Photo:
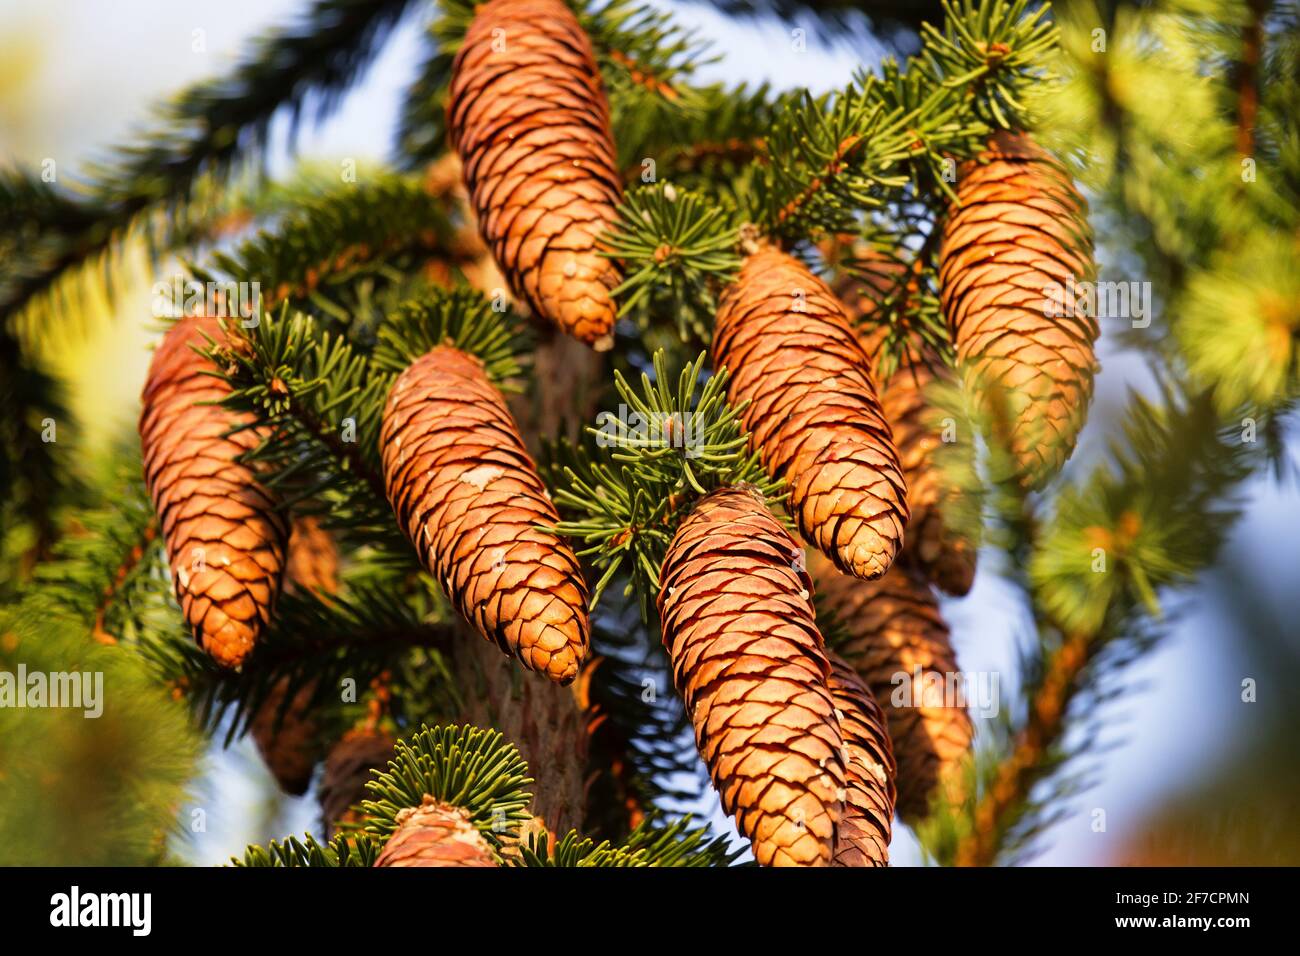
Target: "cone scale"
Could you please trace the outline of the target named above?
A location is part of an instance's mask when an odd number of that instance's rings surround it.
[[[897,809],[906,820],[923,818],[938,787],[944,785],[949,799],[960,800],[961,770],[970,750],[974,730],[965,708],[943,697],[949,676],[958,674],[958,663],[932,588],[915,570],[899,566],[877,581],[861,581],[839,574],[828,562],[814,558],[808,563],[821,595],[849,636],[836,650],[861,677],[883,709],[897,766]]]

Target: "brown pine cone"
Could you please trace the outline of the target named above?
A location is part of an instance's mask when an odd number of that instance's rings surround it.
[[[517,297],[527,302],[535,313],[602,352],[612,345],[616,309],[610,293],[621,280],[612,262],[597,252],[597,236],[614,221],[621,193],[608,106],[591,44],[569,7],[561,0],[490,0],[478,8],[453,64],[448,107],[449,134],[463,161],[467,186],[484,236]]]
[[[832,651],[829,655],[831,670],[828,686],[834,700],[846,750],[846,796],[843,814],[837,830],[833,865],[844,867],[888,866],[888,852],[896,792],[894,778],[897,770],[882,710],[869,689],[849,664]]]
[[[876,365],[877,381],[882,382],[879,394],[884,415],[891,427],[907,487],[907,500],[910,512],[901,560],[921,567],[929,578],[945,592],[958,596],[968,593],[973,583],[977,551],[965,537],[952,531],[943,520],[943,499],[954,493],[935,458],[943,438],[925,392],[941,375],[947,381],[948,369],[917,340],[909,342],[908,363],[899,365],[887,378]],[[836,288],[856,322],[866,352],[874,357],[880,354],[889,319],[878,315],[878,296],[887,293],[905,267],[901,262],[881,256],[861,281],[845,278]]]
[[[288,677],[278,682],[256,712],[251,723],[250,732],[266,766],[283,791],[292,795],[300,795],[306,792],[320,752],[317,725],[311,714],[310,706],[316,687],[314,681],[301,685],[281,718],[280,711],[289,688]]]
[[[740,832],[751,840],[756,860],[765,866],[829,865],[845,794],[844,742],[826,683],[831,670],[811,605],[811,583],[803,566],[801,549],[767,509],[761,497],[750,488],[723,488],[702,499],[676,531],[662,567],[658,603],[665,645],[672,662],[675,682],[694,725],[697,745],[719,791],[723,808],[735,817]]]
[[[492,849],[471,821],[468,812],[462,808],[426,797],[422,807],[404,809],[395,817],[399,827],[389,838],[375,863],[377,867],[495,867],[500,865]]]
[[[905,484],[889,425],[884,418],[872,376],[872,364],[851,327],[845,309],[829,288],[800,262],[779,251],[767,248],[747,258],[737,279],[723,294],[719,307],[712,350],[715,366],[730,369],[729,397],[733,404],[747,402],[741,420],[769,472],[788,481],[792,513],[804,538],[847,572],[866,579],[883,575],[898,554],[908,513]]]
[[[848,634],[848,639],[835,650],[858,672],[884,710],[897,766],[898,810],[906,820],[924,818],[937,785],[946,784],[950,800],[960,800],[962,766],[970,750],[974,728],[964,707],[946,706],[943,694],[947,676],[959,672],[948,629],[941,615],[932,589],[916,571],[899,566],[878,581],[866,582],[840,575],[829,563],[813,555],[809,567],[824,600]],[[906,684],[911,696],[895,699],[895,691]]]
[[[394,753],[395,739],[385,732],[366,729],[348,731],[331,749],[326,759],[319,791],[319,798],[327,838],[332,838],[341,825],[360,822],[360,817],[352,808],[367,797],[366,784],[375,777],[370,770],[385,770]]]
[[[1095,268],[1086,204],[1064,167],[1022,133],[997,132],[984,154],[963,168],[957,190],[958,199],[944,221],[939,257],[941,301],[967,383],[1003,435],[1027,487],[1038,487],[1050,479],[1069,457],[1085,419],[1097,366],[1093,346],[1099,330],[1095,318],[1084,315],[1053,316],[1047,304],[1050,292],[1093,279]]]
[[[490,382],[479,360],[451,347],[438,346],[419,359],[397,378],[389,393],[382,424],[381,443],[388,495],[400,524],[464,617],[485,637],[532,669],[563,685],[573,681],[586,654],[589,640],[588,593],[577,559],[568,545],[536,526],[556,524],[559,516],[499,392]]]
[[[239,667],[252,651],[268,622],[280,590],[288,528],[269,491],[258,484],[251,469],[235,460],[261,442],[258,430],[229,431],[250,420],[217,406],[195,403],[220,401],[230,392],[225,382],[208,374],[216,367],[192,349],[207,344],[203,334],[220,343],[227,340],[216,318],[186,317],[169,331],[153,356],[142,398],[143,409],[139,425],[146,481],[164,533],[177,598],[199,644],[222,666]]]

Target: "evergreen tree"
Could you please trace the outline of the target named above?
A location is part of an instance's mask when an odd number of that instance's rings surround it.
[[[1284,421],[1300,392],[1300,6],[1265,0],[1110,2],[776,3],[780,15],[815,15],[825,33],[869,30],[896,53],[828,95],[702,81],[713,48],[668,15],[632,0],[316,0],[299,22],[261,38],[228,74],[184,90],[75,192],[22,168],[0,170],[0,657],[4,672],[103,672],[105,721],[79,722],[56,710],[0,708],[0,861],[164,863],[203,746],[251,734],[280,787],[300,794],[319,771],[320,831],[240,852],[244,866],[726,866],[741,852],[678,809],[713,788],[762,865],[884,865],[895,807],[935,863],[978,866],[1021,859],[1080,787],[1097,711],[1166,627],[1161,603],[1208,567],[1236,515],[1238,485],[1286,457]],[[114,259],[142,238],[157,261],[183,258],[142,399],[140,428],[101,463],[69,451],[61,385],[45,364],[50,341],[80,331],[88,287],[115,295]],[[421,71],[406,95],[391,165],[269,181],[259,172],[273,116],[325,118],[406,17],[427,18]],[[999,718],[976,725],[943,689],[960,671],[935,591],[966,593],[978,564],[1017,587],[1035,636]],[[1131,396],[1124,421],[1090,471],[1069,465],[1093,392],[1099,333],[1148,362],[1157,387]],[[1157,291],[1151,315],[1130,314],[1096,267],[1097,234]]]

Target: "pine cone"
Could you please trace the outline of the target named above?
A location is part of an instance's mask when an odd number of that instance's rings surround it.
[[[146,481],[164,533],[177,598],[199,644],[221,665],[238,668],[252,651],[267,624],[280,589],[288,528],[270,493],[256,482],[253,470],[235,460],[261,442],[258,430],[229,431],[251,419],[215,406],[195,403],[220,401],[230,392],[225,382],[208,374],[216,368],[191,348],[207,344],[203,334],[220,343],[227,337],[215,318],[188,317],[179,321],[168,333],[153,356],[142,398],[143,410],[139,425]]]
[[[367,797],[366,784],[373,779],[372,769],[384,770],[394,754],[395,739],[382,731],[359,729],[347,732],[331,749],[326,759],[319,791],[319,798],[327,838],[332,838],[342,824],[359,823],[359,816],[351,809]]]
[[[893,812],[896,795],[894,778],[897,770],[889,739],[884,714],[872,694],[852,667],[836,654],[829,653],[831,672],[828,685],[836,707],[846,750],[846,795],[843,814],[837,832],[833,862],[835,866],[848,867],[887,866]]]
[[[278,682],[256,712],[251,723],[250,732],[266,766],[284,792],[297,796],[306,792],[319,755],[318,725],[312,717],[310,706],[316,687],[314,681],[301,685],[281,718],[280,711],[289,689],[289,679],[285,678]]]
[[[405,808],[395,817],[399,827],[389,838],[375,863],[377,867],[497,867],[499,863],[490,846],[470,820],[469,813],[462,808],[427,798],[420,808]]]
[[[517,297],[525,300],[536,314],[602,352],[612,346],[616,310],[610,292],[620,281],[615,265],[597,251],[597,236],[614,221],[621,193],[608,106],[591,43],[568,6],[560,0],[492,0],[478,7],[452,68],[448,116],[450,136],[463,161],[467,186],[484,236]]]
[[[748,402],[741,420],[769,472],[789,481],[791,509],[805,539],[847,572],[866,579],[884,574],[898,553],[908,515],[905,482],[872,377],[872,363],[853,332],[843,306],[826,285],[796,259],[767,248],[747,258],[736,281],[725,292],[720,303],[712,349],[715,366],[730,369],[729,397],[733,403]]]
[[[943,691],[948,676],[959,671],[946,626],[931,588],[916,572],[899,566],[878,581],[866,582],[840,575],[829,563],[814,556],[809,568],[824,600],[848,633],[848,638],[836,651],[858,672],[884,710],[897,766],[898,810],[908,820],[925,817],[935,788],[942,782],[947,786],[949,799],[958,800],[962,764],[969,751],[974,730],[965,708],[944,706]],[[896,706],[895,690],[907,684],[911,695]]]
[[[672,662],[675,682],[695,728],[697,745],[717,787],[725,810],[735,816],[740,832],[751,840],[755,857],[763,865],[828,865],[845,794],[844,744],[826,683],[830,669],[811,604],[811,583],[802,567],[802,552],[752,489],[724,487],[701,500],[677,530],[662,566],[658,604],[665,645]]]
[[[1091,280],[1095,271],[1085,203],[1063,166],[1021,133],[998,132],[983,155],[964,167],[957,190],[958,201],[944,220],[939,259],[941,299],[967,383],[1004,436],[1027,487],[1038,487],[1051,478],[1069,457],[1086,417],[1097,365],[1092,346],[1099,332],[1095,319],[1084,315],[1052,316],[1047,301],[1052,290]]]
[[[416,361],[397,379],[389,393],[381,431],[384,470],[389,499],[405,532],[465,618],[486,638],[558,684],[573,681],[589,644],[588,592],[577,560],[569,546],[536,526],[556,524],[558,515],[499,392],[491,385],[479,360],[448,346],[438,346]]]
[[[884,416],[890,425],[907,486],[907,500],[910,513],[901,561],[919,566],[934,583],[950,595],[966,595],[973,584],[977,551],[965,537],[952,531],[943,520],[943,499],[954,493],[935,458],[943,437],[935,428],[934,411],[926,400],[926,391],[942,375],[947,381],[948,370],[917,340],[909,342],[908,356],[916,360],[901,365],[887,378],[877,373],[877,380],[883,382],[879,393]],[[877,316],[878,302],[856,280],[844,280],[836,288],[856,322],[865,349],[869,355],[879,355],[888,326],[886,316]],[[882,256],[863,280],[878,296],[886,293],[904,270],[903,264]]]

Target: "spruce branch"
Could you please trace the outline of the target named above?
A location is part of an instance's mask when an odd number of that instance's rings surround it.
[[[265,308],[272,311],[287,301],[351,332],[372,334],[375,318],[359,307],[358,286],[363,283],[407,287],[412,276],[431,263],[455,270],[475,257],[459,240],[445,199],[430,194],[418,177],[375,172],[359,184],[339,184],[290,208],[274,230],[261,232],[230,253],[214,252],[211,269],[192,268],[195,278],[205,282],[233,281],[254,283],[267,290],[261,297]]]
[[[730,280],[741,264],[735,249],[739,232],[733,211],[711,204],[704,196],[661,182],[628,192],[619,209],[618,225],[604,236],[609,255],[623,262],[624,281],[612,292],[619,302],[619,316],[636,315],[644,327],[654,316],[673,315],[682,341],[707,340],[716,308],[716,286]]]
[[[312,593],[283,594],[265,641],[238,673],[218,667],[195,645],[189,632],[174,626],[143,630],[133,643],[161,681],[188,702],[201,725],[213,731],[224,724],[226,745],[246,732],[256,713],[278,688],[287,688],[290,699],[303,687],[313,684],[312,707],[338,706],[342,681],[349,679],[361,687],[385,671],[402,668],[412,652],[419,652],[422,668],[434,681],[426,688],[432,697],[424,706],[453,702],[455,697],[444,656],[456,639],[454,625],[443,623],[436,606],[409,599],[390,575],[374,580],[347,580],[345,593],[326,598]]]
[[[374,799],[362,802],[366,814],[365,831],[375,837],[387,837],[397,829],[397,816],[403,809],[421,806],[426,797],[464,809],[487,841],[499,851],[530,817],[527,808],[533,796],[525,789],[533,782],[517,749],[498,732],[466,726],[424,727],[409,738],[398,742],[388,769],[366,785]]]
[[[1013,127],[1024,122],[1027,110],[1021,101],[1024,91],[1048,78],[1043,63],[1058,41],[1053,27],[1039,21],[1046,7],[1027,14],[1028,0],[1001,0],[976,6],[969,0],[960,6],[948,0],[944,32],[926,26],[924,51],[901,68],[888,60],[880,76],[862,75],[832,96],[813,99],[808,93],[776,122],[766,143],[755,214],[767,233],[790,243],[818,232],[851,232],[861,211],[874,209],[901,196],[908,185],[935,186],[947,193],[946,163],[967,158],[989,126]]]
[[[57,507],[76,482],[68,479],[77,473],[57,442],[45,442],[41,437],[50,421],[58,427],[71,419],[60,383],[37,361],[9,329],[0,324],[0,400],[6,412],[0,419],[0,559],[0,595],[15,589],[30,576],[37,565],[50,557],[59,537]]]
[[[587,431],[597,449],[562,442],[552,451],[556,503],[571,517],[557,524],[556,532],[587,544],[578,554],[590,558],[602,572],[591,599],[593,608],[609,582],[622,571],[628,578],[625,594],[637,593],[644,617],[649,618],[649,604],[657,590],[660,564],[676,527],[697,500],[716,488],[743,482],[752,484],[771,500],[776,498],[777,485],[764,472],[755,455],[745,451],[746,439],[735,411],[725,400],[726,371],[721,369],[699,387],[706,357],[704,352],[680,372],[674,389],[662,349],[653,358],[655,381],[642,372],[639,391],[617,370],[614,383],[622,403],[618,414],[604,411]]]
[[[238,867],[296,867],[328,868],[373,867],[382,845],[366,833],[348,833],[339,835],[323,845],[310,834],[304,834],[302,841],[292,835],[283,841],[273,841],[265,846],[251,845],[246,849],[242,859],[231,857],[231,865]]]
[[[927,59],[933,64],[946,87],[963,89],[963,96],[973,101],[974,114],[991,127],[1013,129],[1025,126],[1028,111],[1021,97],[1024,89],[1051,79],[1042,63],[1057,42],[1055,29],[1048,17],[1050,4],[1031,5],[1030,0],[1000,0],[978,3],[972,0],[944,0],[944,31],[928,23],[920,27]]]
[[[728,851],[726,837],[709,838],[708,827],[691,827],[689,815],[666,826],[658,826],[655,818],[648,819],[634,830],[622,844],[585,838],[574,830],[557,840],[549,834],[530,833],[527,840],[520,843],[518,854],[512,860],[516,866],[575,868],[602,867],[694,867],[727,866],[739,855],[739,851]]]
[[[1107,699],[1102,685],[1156,643],[1165,622],[1157,591],[1186,585],[1210,563],[1237,513],[1233,492],[1259,462],[1237,430],[1221,425],[1212,393],[1184,395],[1166,384],[1158,402],[1134,395],[1130,401],[1124,446],[1112,448],[1112,462],[1099,467],[1083,485],[1063,492],[1049,521],[1029,520],[1026,525],[1029,597],[1043,633],[1036,655],[1027,662],[1028,707],[1021,721],[1008,727],[995,759],[982,762],[973,799],[960,811],[955,828],[931,830],[929,850],[941,861],[985,865],[1021,848],[1050,822],[1043,815],[1062,812],[1059,802],[1073,791],[1059,783],[1052,802],[1036,800],[1030,791],[1096,743],[1095,731],[1069,753],[1061,749],[1079,698]]]
[[[82,510],[47,559],[35,569],[26,598],[45,608],[44,614],[74,622],[85,629],[86,635],[104,645],[133,640],[137,634],[170,622],[172,616],[157,520],[143,480],[137,452],[124,449],[117,456],[124,461],[102,481],[111,490],[100,508]]]
[[[396,375],[434,347],[448,345],[478,358],[494,383],[505,390],[517,391],[522,370],[521,362],[526,354],[530,339],[521,322],[507,311],[500,300],[493,301],[472,290],[460,289],[452,291],[431,289],[424,296],[404,302],[379,330],[379,342],[373,354],[374,367]]]
[[[1056,767],[1052,752],[1064,731],[1070,703],[1080,688],[1086,669],[1093,661],[1096,651],[1088,635],[1069,635],[1046,658],[1043,678],[1029,699],[1027,716],[1003,759],[996,765],[991,782],[972,810],[972,828],[956,846],[954,861],[957,866],[990,866],[1007,848],[1001,837],[1017,822],[1017,811],[1035,784]]]

